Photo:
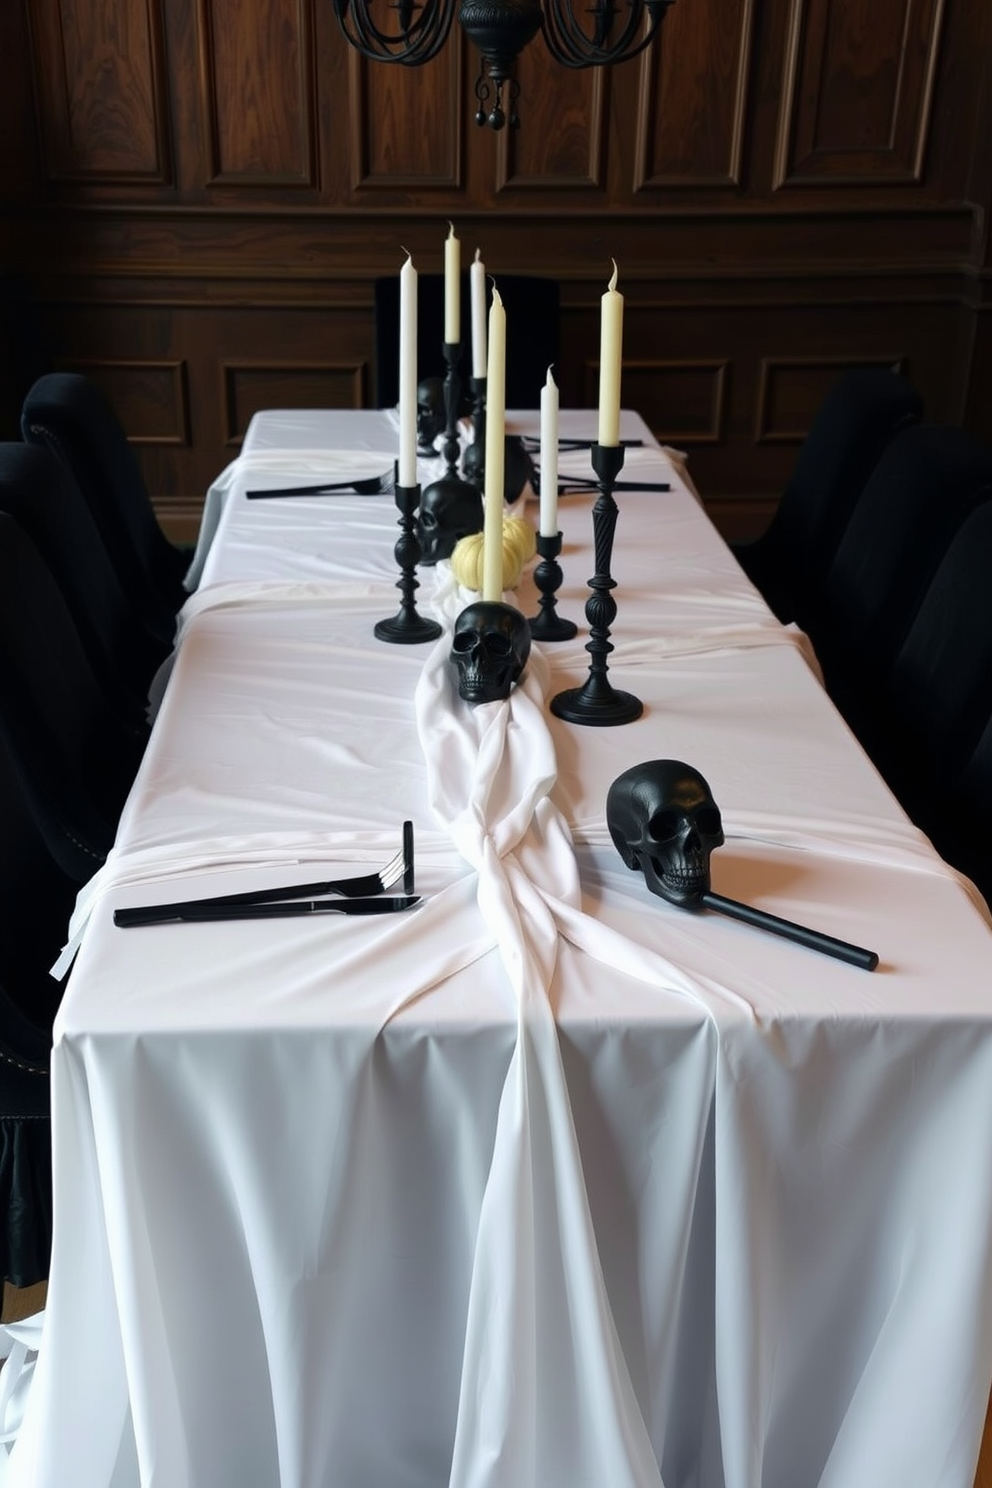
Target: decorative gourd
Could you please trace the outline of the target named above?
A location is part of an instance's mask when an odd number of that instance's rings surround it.
[[[503,591],[515,589],[524,566],[534,557],[536,550],[536,537],[532,525],[523,518],[505,517],[503,521],[502,538],[503,554],[502,585]],[[484,533],[468,534],[457,542],[451,557],[451,566],[454,577],[466,589],[482,592]]]

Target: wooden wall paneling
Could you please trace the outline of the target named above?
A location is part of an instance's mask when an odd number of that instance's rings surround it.
[[[792,0],[774,185],[918,183],[922,178],[945,5],[944,0]]]
[[[368,371],[366,362],[280,362],[274,359],[262,359],[252,363],[222,362],[224,420],[227,433],[225,444],[237,452],[253,414],[267,408],[306,409],[335,408],[361,408]]]
[[[603,69],[567,70],[555,64],[540,34],[522,53],[518,63],[520,130],[504,129],[497,137],[495,192],[505,197],[516,191],[541,194],[545,200],[567,188],[588,194],[602,189],[606,156],[608,119],[605,100],[612,81]],[[477,54],[470,48],[471,62],[477,66]]]
[[[637,64],[639,89],[638,118],[632,185],[633,192],[672,186],[715,188],[734,187],[741,183],[749,72],[755,24],[755,0],[726,0],[722,6],[677,5],[667,14],[660,40]]]
[[[163,32],[160,0],[74,0],[68,5],[55,0],[31,0],[33,83],[38,109],[46,175],[54,182],[99,182],[116,185],[169,184],[172,178],[167,84],[163,53]]]
[[[815,414],[833,386],[844,373],[859,368],[882,368],[905,372],[907,359],[903,353],[863,356],[790,356],[762,357],[760,361],[755,410],[755,444],[801,444],[810,430]]]
[[[197,0],[202,108],[208,130],[210,186],[267,186],[316,188],[318,166],[314,64],[310,0],[267,0],[263,7],[250,0]]]
[[[447,193],[449,197],[461,189],[466,111],[463,84],[465,43],[457,29],[440,55],[422,68],[410,68],[388,63],[368,63],[350,48],[348,57],[351,181],[356,198],[374,206],[369,194],[387,191],[406,193]]]
[[[113,361],[102,358],[82,358],[61,362],[62,369],[79,373],[89,378],[102,389],[121,422],[131,443],[135,445],[173,446],[186,449],[190,444],[190,424],[186,361],[181,360],[153,361],[136,360]]]

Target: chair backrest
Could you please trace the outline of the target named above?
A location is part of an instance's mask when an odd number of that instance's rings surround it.
[[[50,373],[37,380],[26,397],[22,414],[22,432],[25,442],[47,446],[68,469],[86,499],[124,591],[144,619],[163,639],[172,640],[175,616],[186,595],[182,582],[189,558],[167,540],[158,523],[138,461],[111,406],[94,382],[77,373]]]
[[[860,695],[869,696],[889,671],[912,625],[927,588],[951,542],[970,511],[992,495],[992,452],[961,429],[922,426],[903,431],[886,448],[855,508],[826,578],[821,616],[811,633],[830,691],[846,713]],[[857,719],[849,714],[849,719],[857,730]]]
[[[41,1035],[24,1019],[0,983],[0,1134],[0,1189],[6,1210],[0,1217],[0,1277],[17,1287],[32,1286],[48,1277],[52,1235],[52,1172],[49,1059],[52,1035]]]
[[[560,290],[557,280],[535,276],[497,275],[494,280],[506,310],[506,408],[537,408],[548,367],[558,360]],[[395,407],[399,396],[399,277],[394,275],[375,280],[375,406]],[[446,368],[443,353],[444,307],[444,275],[418,274],[418,379],[445,376]],[[468,398],[468,380],[471,370],[470,298],[468,274],[463,272],[461,322],[464,342],[461,369],[463,398]],[[492,284],[487,284],[487,308],[491,304]]]
[[[813,624],[823,581],[867,481],[890,441],[900,430],[921,422],[924,404],[907,378],[887,368],[855,368],[844,374],[833,387],[819,409],[769,527],[758,541],[734,547],[737,558],[783,621],[797,620],[803,627]]]
[[[62,822],[72,826],[84,840],[100,839],[116,822],[147,740],[147,725],[131,727],[124,724],[95,679],[62,594],[31,539],[9,514],[0,512],[0,725],[26,779],[38,777],[37,799],[56,799]]]
[[[931,837],[943,857],[972,876],[982,873],[985,894],[992,885],[992,604],[989,593],[992,570],[992,501],[983,501],[967,516],[951,540],[928,587],[888,676],[876,690],[868,749],[913,820]]]
[[[125,720],[134,723],[144,718],[151,679],[169,648],[149,631],[121,587],[90,510],[72,476],[47,448],[19,443],[1,443],[0,448],[0,510],[9,513],[30,536],[60,588],[98,682]]]

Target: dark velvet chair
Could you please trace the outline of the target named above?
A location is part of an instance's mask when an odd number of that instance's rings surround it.
[[[97,681],[122,718],[137,727],[145,717],[149,687],[156,670],[169,653],[169,646],[150,632],[122,589],[89,507],[71,475],[48,449],[19,443],[0,444],[0,510],[11,514],[31,539],[57,582]]]
[[[26,442],[47,447],[65,465],[85,497],[124,592],[149,629],[166,643],[173,639],[176,615],[186,596],[183,581],[191,555],[169,542],[159,525],[136,457],[112,407],[94,383],[78,373],[50,373],[38,379],[25,398],[21,429]]]
[[[862,731],[865,745],[913,820],[929,835],[944,858],[974,878],[987,898],[992,890],[992,603],[989,596],[992,571],[992,488],[988,499],[973,509],[952,538],[922,598],[913,621],[888,674],[879,685]]]
[[[816,622],[823,581],[867,481],[888,444],[897,432],[921,421],[924,409],[919,395],[906,377],[884,368],[859,368],[842,375],[822,404],[800,452],[795,468],[767,530],[757,540],[733,545],[734,555],[782,622],[795,621],[806,629]]]
[[[52,1039],[41,1035],[22,1016],[0,984],[0,1277],[17,1287],[29,1287],[48,1278],[52,1236],[52,1170],[49,1057]]]
[[[147,722],[125,723],[96,681],[61,591],[31,540],[11,515],[0,512],[0,722],[24,772],[39,771],[39,799],[54,796],[65,823],[79,822],[83,839],[113,830],[149,737]]]
[[[559,345],[559,288],[557,280],[523,275],[494,275],[495,283],[507,313],[505,407],[521,409],[537,409],[549,366],[557,362]],[[399,396],[399,276],[393,275],[375,280],[375,406],[395,407]],[[443,353],[444,313],[444,276],[440,274],[418,274],[418,378],[444,377],[446,369]],[[461,363],[463,406],[469,406],[469,384],[472,362],[469,275],[462,273],[461,327],[463,352]],[[493,283],[487,280],[487,317]]]
[[[959,429],[922,426],[903,431],[890,443],[874,471],[852,515],[825,581],[823,603],[811,634],[830,693],[859,737],[865,733],[895,660],[913,624],[927,589],[952,541],[973,508],[992,497],[992,450]]]

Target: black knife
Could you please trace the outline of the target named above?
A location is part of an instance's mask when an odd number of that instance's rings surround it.
[[[162,906],[143,906],[115,909],[114,924],[123,928],[165,923],[223,921],[285,917],[325,913],[352,915],[374,915],[396,913],[410,909],[420,902],[420,896],[407,896],[303,900],[225,905],[195,904],[166,906],[164,915]]]

